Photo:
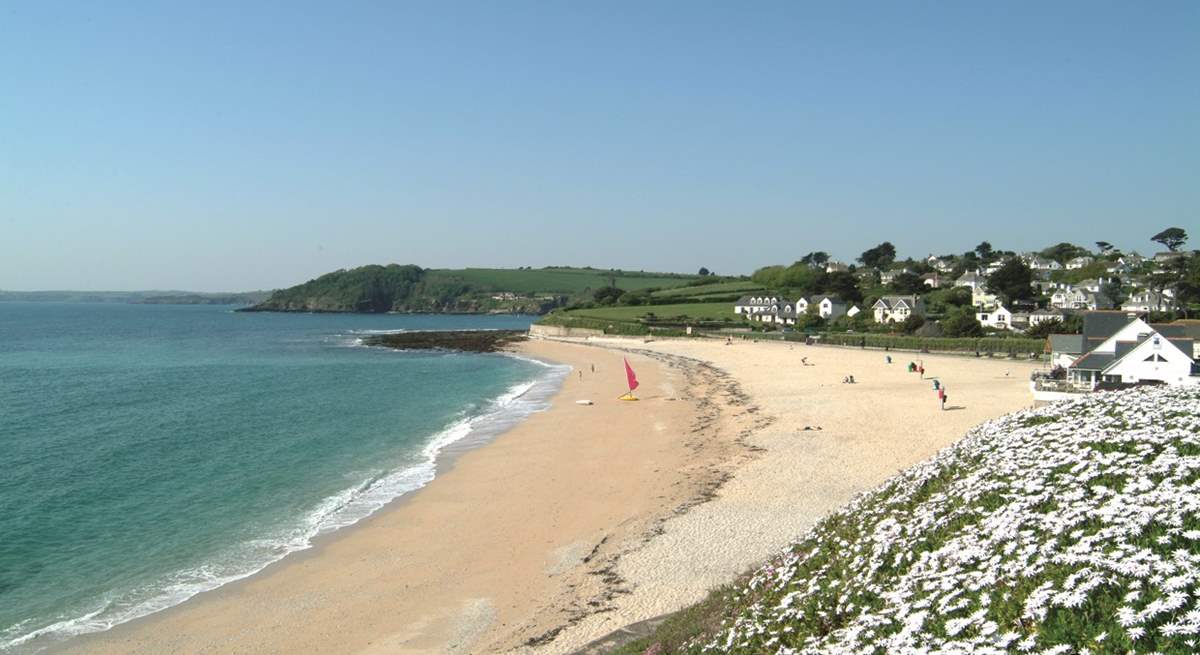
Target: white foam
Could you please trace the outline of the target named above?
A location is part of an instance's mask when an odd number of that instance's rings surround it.
[[[234,547],[213,563],[175,573],[156,585],[157,591],[145,588],[132,590],[120,598],[103,598],[101,606],[81,616],[64,619],[15,637],[25,623],[12,626],[0,634],[0,651],[11,652],[29,646],[35,651],[50,647],[50,643],[30,644],[44,636],[55,640],[107,630],[117,625],[178,605],[196,595],[253,575],[290,554],[311,548],[315,537],[355,524],[402,495],[419,489],[435,479],[439,457],[451,446],[464,447],[484,442],[507,430],[533,413],[547,409],[551,398],[571,368],[513,355],[520,359],[545,366],[548,370],[533,380],[516,384],[488,403],[483,411],[459,418],[431,437],[421,450],[418,462],[347,488],[323,500],[286,533],[254,540]]]

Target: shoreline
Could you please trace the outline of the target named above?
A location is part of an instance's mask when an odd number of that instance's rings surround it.
[[[1032,404],[1022,372],[1038,362],[919,355],[951,389],[952,411],[936,411],[925,381],[903,372],[903,362],[884,366],[882,352],[769,342],[725,344],[713,340],[534,339],[517,347],[515,356],[566,362],[574,367],[545,410],[463,454],[426,486],[396,499],[353,526],[323,536],[321,542],[256,574],[149,617],[67,642],[62,652],[139,652],[227,650],[286,653],[302,645],[305,652],[416,653],[454,652],[572,653],[630,624],[684,608],[798,538],[821,517],[904,468],[930,457],[979,422]],[[616,403],[593,392],[623,386],[622,357],[629,357],[643,382],[641,403]],[[843,372],[855,373],[861,384],[837,385]],[[893,425],[881,420],[892,412],[906,417]],[[590,408],[573,404],[581,396],[598,402]],[[601,363],[595,379],[588,363]]]
[[[344,548],[347,542],[369,540],[374,542],[369,550],[379,552],[379,540],[370,534],[396,528],[385,524],[408,520],[415,506],[428,507],[433,502],[428,497],[439,489],[459,487],[449,479],[458,477],[460,461],[477,459],[496,459],[485,455],[493,450],[498,442],[510,439],[516,433],[522,432],[532,420],[562,410],[573,412],[595,410],[595,407],[581,408],[565,397],[571,390],[572,379],[568,377],[552,397],[550,409],[527,416],[524,420],[482,444],[473,444],[464,452],[450,452],[439,458],[438,473],[434,480],[416,491],[404,494],[355,524],[314,538],[312,547],[293,553],[250,576],[196,596],[174,607],[117,626],[107,631],[72,638],[53,647],[56,652],[160,652],[165,649],[186,652],[208,648],[225,649],[233,646],[217,638],[218,626],[227,625],[227,621],[216,616],[236,616],[262,585],[282,577],[309,577],[315,567],[327,573],[335,574],[342,568],[341,555],[334,552]],[[417,629],[414,634],[401,638],[403,652],[444,652],[443,647],[457,643],[464,647],[481,638],[500,639],[501,630],[486,634],[478,624],[492,622],[480,619],[482,615],[503,616],[507,613],[501,608],[478,605],[475,609],[476,618],[445,616]],[[619,357],[588,357],[595,354],[591,348],[573,354],[576,369],[582,369],[580,357],[604,361],[601,372],[606,374],[606,387],[618,378],[624,380]],[[660,372],[660,365],[647,360],[635,364],[646,383],[643,389],[650,389],[651,385],[671,387],[674,375]],[[242,645],[256,644],[253,650],[268,652],[283,652],[290,650],[273,637],[265,635]],[[563,357],[549,357],[537,346],[527,347],[520,345],[513,356],[538,360],[544,364],[548,361],[562,361]],[[547,627],[525,621],[520,629],[524,639],[535,642],[557,626]],[[526,613],[520,619],[542,614],[540,605],[545,593],[526,593]],[[671,489],[659,489],[655,496],[639,498],[640,505],[655,505],[654,514],[659,510],[657,504]],[[605,534],[594,544],[587,542],[592,557],[602,552],[604,544],[613,542],[612,536]],[[672,403],[661,396],[647,399],[643,406],[658,404],[666,410],[670,404],[682,407],[683,403]],[[580,558],[573,552],[581,549],[577,539],[564,545],[571,552],[562,554],[568,559],[587,559],[587,554]],[[475,623],[468,638],[449,629],[456,623],[460,629],[465,624]],[[343,639],[339,638],[336,644],[327,643],[323,650],[340,652],[347,649]],[[611,523],[610,519],[591,522],[590,531]],[[641,516],[621,516],[627,523],[630,519],[645,518],[647,507],[640,507]],[[254,624],[270,618],[265,616],[248,623],[245,630],[253,631]],[[687,458],[681,448],[674,464],[683,464]],[[528,468],[525,462],[509,462],[516,469]],[[559,571],[547,578],[565,578],[567,572]],[[375,640],[367,639],[358,649],[369,648]],[[542,567],[527,568],[526,572],[543,573]],[[622,412],[623,407],[614,403],[612,408]],[[307,651],[315,647],[311,642],[306,642]],[[494,468],[493,463],[481,465],[485,468]],[[397,635],[375,635],[386,639]],[[640,358],[631,355],[630,360],[637,362]],[[553,592],[554,584],[543,590]],[[276,589],[267,595],[277,597]],[[558,346],[551,346],[551,350],[563,350]],[[596,576],[580,574],[583,579]],[[463,608],[458,608],[457,614],[464,614]],[[406,516],[397,520],[398,513]],[[518,539],[515,546],[525,542]]]
[[[431,449],[431,478],[384,500],[378,507],[347,523],[320,528],[307,539],[307,545],[287,551],[257,568],[211,587],[194,592],[185,598],[158,609],[125,620],[106,628],[65,637],[52,634],[35,638],[14,648],[14,653],[23,653],[32,648],[34,652],[72,652],[94,640],[169,616],[174,611],[199,599],[217,599],[228,594],[235,594],[239,587],[262,575],[268,575],[292,562],[319,555],[329,544],[361,527],[373,519],[407,502],[435,479],[453,468],[455,461],[467,453],[487,445],[532,415],[547,409],[553,399],[561,390],[567,372],[561,364],[507,350],[492,350],[475,352],[527,361],[547,369],[526,381],[514,385],[501,394],[488,399],[488,410],[449,424],[431,435],[424,449]],[[514,408],[513,404],[535,392],[532,408]],[[388,475],[404,475],[414,473],[419,465],[392,471]],[[467,431],[457,438],[442,440],[460,426]],[[396,349],[386,345],[367,345],[373,348]],[[511,330],[498,329],[489,331],[507,332]]]

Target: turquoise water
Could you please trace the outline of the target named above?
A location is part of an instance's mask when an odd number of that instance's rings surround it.
[[[0,651],[33,652],[64,637],[99,630],[175,604],[197,593],[250,574],[291,552],[309,547],[313,537],[357,521],[395,497],[433,479],[436,454],[451,443],[484,439],[542,407],[564,374],[562,369],[503,355],[401,352],[361,346],[360,335],[378,331],[527,327],[528,317],[238,314],[225,307],[0,303]]]

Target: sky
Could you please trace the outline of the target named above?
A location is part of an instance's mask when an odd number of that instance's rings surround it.
[[[886,239],[905,257],[968,251],[981,241],[1018,252],[1068,241],[1090,246],[1099,239],[1145,253],[1161,249],[1148,238],[1167,226],[1184,227],[1200,242],[1200,7],[1198,2],[533,2],[13,2],[0,3],[0,289],[173,289],[229,291],[286,287],[338,268],[394,262],[441,268],[567,265],[742,274],[822,249],[845,261]]]

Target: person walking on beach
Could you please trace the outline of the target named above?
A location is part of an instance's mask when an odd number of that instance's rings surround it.
[[[945,411],[947,396],[945,386],[939,388],[938,393],[941,409],[943,411]]]
[[[595,367],[594,363],[590,365],[591,371],[591,373],[595,374]]]
[[[925,370],[923,366],[923,363],[922,363],[918,365],[918,369],[917,369],[920,375],[920,379],[924,379],[924,374]]]

